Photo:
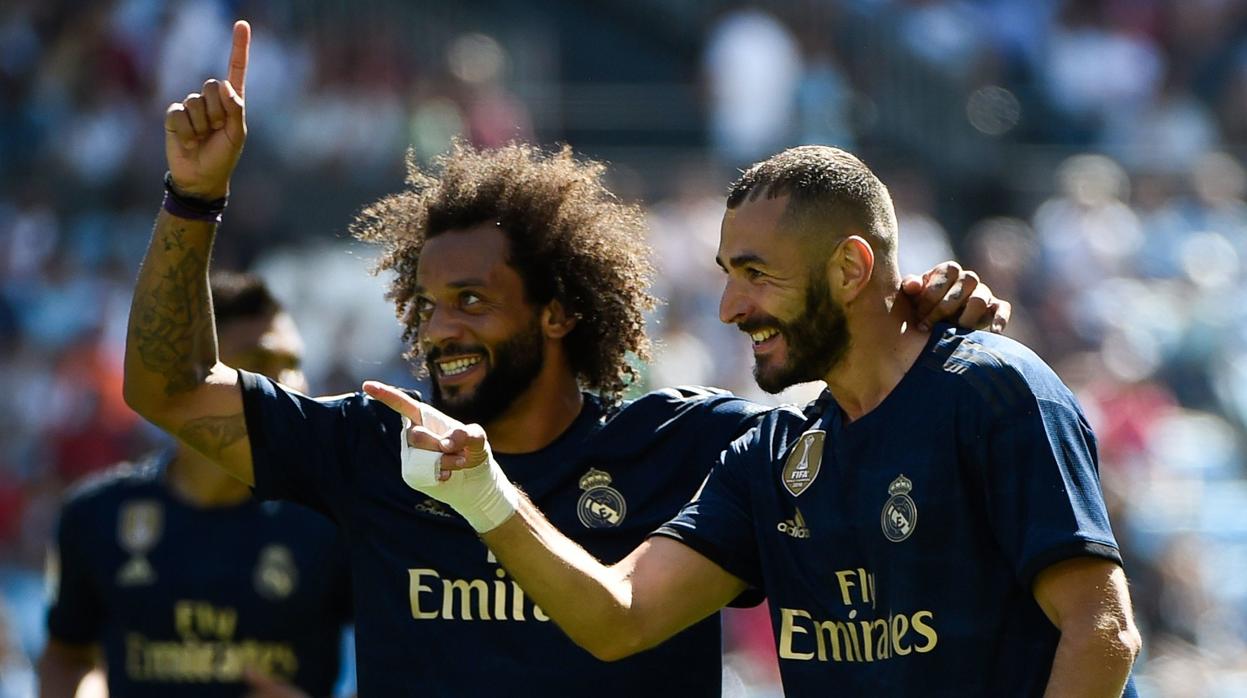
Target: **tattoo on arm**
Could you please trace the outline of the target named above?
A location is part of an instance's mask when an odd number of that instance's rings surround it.
[[[226,448],[247,436],[245,417],[240,413],[235,415],[202,417],[187,422],[178,433],[179,439],[190,444],[208,456],[219,458]]]
[[[192,248],[164,271],[149,295],[136,295],[137,322],[133,329],[139,355],[146,367],[164,378],[166,395],[173,395],[193,389],[207,373],[216,357],[209,299],[206,292],[206,259],[200,251]],[[180,249],[184,246],[181,229],[173,229],[165,239],[166,249],[172,245]]]

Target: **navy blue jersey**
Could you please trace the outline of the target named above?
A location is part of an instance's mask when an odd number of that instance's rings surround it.
[[[439,502],[406,486],[400,475],[401,418],[385,405],[359,393],[317,400],[291,392],[261,376],[240,371],[258,497],[291,499],[319,510],[336,520],[348,537],[355,593],[358,683],[363,696],[652,695],[718,696],[721,682],[720,634],[718,617],[706,619],[657,648],[617,663],[601,663],[569,640],[506,574],[466,522]],[[538,452],[520,455],[495,454],[506,473],[549,517],[552,523],[604,562],[614,562],[625,556],[691,498],[724,447],[753,424],[763,407],[705,388],[656,391],[608,411],[590,394],[578,418],[557,440]]]
[[[1078,555],[1120,561],[1099,485],[1094,437],[1074,397],[1049,368],[1029,350],[1006,337],[940,328],[899,384],[878,407],[850,424],[827,392],[803,413],[794,409],[775,410],[727,450],[699,496],[658,533],[684,542],[739,578],[767,592],[786,695],[1039,696],[1044,691],[1059,636],[1032,596],[1033,577],[1049,565]]]
[[[243,696],[242,672],[249,666],[294,684],[313,696],[330,696],[338,674],[341,633],[350,616],[349,574],[336,529],[324,517],[297,506],[251,500],[229,507],[197,508],[173,495],[163,477],[163,462],[154,460],[135,466],[119,466],[80,485],[68,499],[60,517],[56,551],[50,563],[55,581],[48,623],[50,636],[65,643],[102,645],[111,696]]]

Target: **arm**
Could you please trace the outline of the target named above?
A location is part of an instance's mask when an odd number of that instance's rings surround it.
[[[1121,697],[1134,661],[1141,649],[1141,638],[1134,624],[1125,575],[1121,567],[1110,561],[1096,558],[1075,558],[1048,567],[1037,576],[1033,588],[1034,596],[1048,618],[1061,632],[1045,695],[1049,697]]]
[[[725,606],[746,589],[745,583],[687,546],[665,537],[649,538],[623,560],[612,566],[605,566],[555,528],[526,498],[521,498],[517,513],[499,526],[482,534],[482,539],[521,587],[572,640],[601,660],[614,661],[653,647]]]
[[[746,589],[746,584],[694,550],[674,540],[655,538],[645,541],[625,559],[608,568],[555,528],[507,479],[492,456],[484,432],[479,425],[463,425],[392,387],[370,381],[363,385],[366,393],[410,420],[411,426],[405,429],[404,476],[408,484],[449,505],[466,518],[525,592],[576,642],[598,658],[607,661],[620,659],[658,644],[727,604]],[[416,458],[427,458],[428,475],[416,479]]]
[[[207,271],[217,223],[177,216],[161,210],[135,287],[126,342],[124,392],[127,403],[137,412],[213,460],[241,480],[252,485],[254,478],[236,371],[219,363]],[[250,30],[245,21],[235,24],[229,81],[205,81],[203,91],[169,107],[165,121],[167,159],[174,189],[184,196],[207,201],[223,197],[228,193],[229,179],[246,138],[243,96]]]
[[[37,669],[39,684],[40,698],[74,698],[84,677],[97,667],[97,648],[93,645],[74,645],[50,638],[43,653],[38,662]]]

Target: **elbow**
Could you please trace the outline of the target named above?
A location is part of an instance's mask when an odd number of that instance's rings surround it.
[[[1129,623],[1118,634],[1117,643],[1121,656],[1127,660],[1132,667],[1141,653],[1143,644],[1142,638],[1135,623]]]
[[[612,634],[612,636],[581,644],[596,659],[603,662],[614,662],[622,660],[646,649],[645,645],[637,639],[628,637],[621,634]]]
[[[604,662],[616,662],[634,655],[647,649],[655,644],[646,640],[645,634],[640,626],[626,619],[619,619],[612,622],[601,624],[591,635],[576,639],[577,643],[597,659]]]

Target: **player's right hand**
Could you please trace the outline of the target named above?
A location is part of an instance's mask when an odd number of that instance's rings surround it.
[[[364,392],[405,418],[405,427],[401,436],[401,458],[405,463],[413,450],[429,456],[435,453],[441,454],[437,461],[440,470],[435,478],[414,482],[404,474],[404,481],[413,488],[451,506],[479,533],[485,533],[502,524],[514,514],[518,506],[519,494],[493,457],[484,429],[475,424],[465,425],[430,406],[420,402],[395,387],[375,381],[366,381],[363,385]]]
[[[179,193],[208,200],[228,195],[230,176],[241,154],[246,135],[244,92],[251,31],[248,23],[241,20],[235,23],[227,80],[210,79],[204,82],[201,92],[189,94],[183,101],[171,104],[165,114],[166,154],[173,183]]]

